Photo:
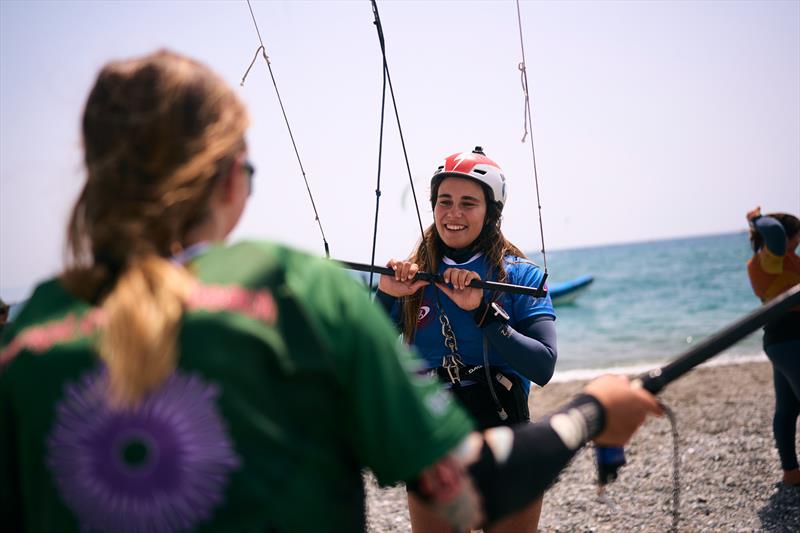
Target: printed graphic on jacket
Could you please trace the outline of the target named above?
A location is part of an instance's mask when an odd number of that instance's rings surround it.
[[[90,372],[77,383],[67,384],[63,398],[56,408],[56,420],[47,443],[48,453],[47,462],[62,498],[75,514],[85,530],[130,531],[169,531],[193,529],[210,516],[221,500],[230,474],[240,463],[215,406],[218,389],[197,376],[176,372],[155,392],[146,397],[137,408],[113,409],[107,403],[108,374],[103,370]]]

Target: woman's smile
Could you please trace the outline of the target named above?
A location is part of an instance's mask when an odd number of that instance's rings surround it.
[[[451,224],[445,224],[445,228],[450,231],[461,231],[463,230],[467,227],[463,225]]]

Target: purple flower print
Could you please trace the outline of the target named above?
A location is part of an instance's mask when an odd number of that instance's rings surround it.
[[[176,372],[156,391],[148,396],[134,409],[113,409],[107,402],[107,373],[95,370],[76,383],[66,385],[64,396],[57,407],[56,420],[49,439],[47,462],[61,496],[85,529],[119,531],[176,531],[194,528],[210,517],[215,507],[221,503],[230,473],[240,464],[215,405],[218,389],[197,376]]]

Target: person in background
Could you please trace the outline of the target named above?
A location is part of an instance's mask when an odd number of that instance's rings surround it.
[[[244,139],[249,117],[231,88],[203,64],[173,52],[161,51],[142,57],[111,62],[101,70],[85,104],[82,127],[86,180],[67,227],[69,260],[62,274],[39,285],[4,337],[0,349],[0,522],[6,531],[356,531],[365,529],[362,468],[370,468],[383,485],[405,480],[425,502],[459,529],[494,523],[535,500],[585,442],[625,442],[649,413],[660,413],[655,398],[619,377],[603,376],[552,417],[537,424],[475,432],[470,418],[433,379],[409,374],[419,361],[397,341],[393,326],[358,283],[334,263],[275,244],[251,241],[226,246],[224,241],[242,216],[255,174]]]
[[[773,432],[783,471],[783,484],[800,487],[800,472],[795,443],[798,417],[800,413],[800,308],[793,308],[780,319],[764,327],[763,348],[773,366],[774,385],[776,400],[773,422]],[[761,207],[757,207],[746,214],[750,227],[750,241],[754,253],[747,265],[750,282],[756,296],[765,304],[786,290],[800,283],[800,258],[796,253],[800,238],[800,219],[790,214],[780,213],[761,215]]]
[[[432,175],[430,199],[434,220],[409,260],[391,260],[387,265],[395,269],[395,276],[381,275],[377,298],[394,317],[408,342],[419,350],[428,369],[438,376],[473,417],[480,429],[523,423],[530,421],[528,398],[531,381],[543,387],[552,377],[557,357],[555,314],[549,295],[537,298],[521,294],[497,293],[467,287],[470,281],[484,279],[537,288],[543,284],[543,271],[503,235],[501,228],[502,210],[507,201],[506,179],[499,166],[485,155],[480,146],[470,152],[456,153],[446,158]],[[510,517],[490,531],[537,531],[542,501],[538,500],[514,517]],[[412,493],[408,501],[414,531],[450,531],[451,527],[429,512]],[[440,273],[444,282],[433,285],[413,277],[419,271]]]

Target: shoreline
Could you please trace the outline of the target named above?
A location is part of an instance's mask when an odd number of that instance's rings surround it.
[[[721,363],[701,366],[668,386],[659,398],[674,411],[677,418],[680,484],[679,531],[762,531],[777,532],[800,531],[800,488],[780,487],[781,472],[771,430],[774,401],[771,364],[762,361]],[[589,447],[581,451],[545,495],[539,532],[590,531],[668,531],[671,526],[673,444],[670,424],[666,417],[649,419],[626,447],[627,465],[620,470],[620,478],[608,487],[607,494],[613,504],[603,503],[596,496],[594,453]],[[371,532],[408,532],[410,528],[403,486],[380,488],[367,475],[367,530]],[[585,379],[551,383],[531,391],[530,404],[533,418],[538,418],[558,407],[582,389]]]
[[[635,364],[592,368],[578,368],[555,372],[549,384],[558,383],[564,383],[572,381],[588,381],[606,373],[621,374],[632,377],[662,366],[668,363],[671,359],[660,359]],[[696,368],[702,368],[753,363],[768,362],[768,358],[762,350],[755,354],[749,354],[725,355],[713,358],[701,364]],[[542,389],[533,384],[533,390]]]

